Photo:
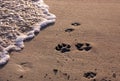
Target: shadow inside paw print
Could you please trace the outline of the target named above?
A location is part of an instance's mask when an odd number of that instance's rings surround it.
[[[23,78],[25,76],[21,75],[20,74],[19,78]]]
[[[58,44],[55,48],[56,50],[61,52],[62,53],[69,52],[71,47],[69,44],[61,43],[63,44]]]
[[[86,72],[85,74],[84,72],[84,77],[89,79],[92,78],[93,78],[98,74],[94,72]]]
[[[82,51],[84,49],[82,48],[84,44],[82,43],[78,43],[75,45],[77,49]]]
[[[88,51],[92,49],[92,46],[88,43],[78,43],[75,45],[78,50],[83,51],[83,50]]]

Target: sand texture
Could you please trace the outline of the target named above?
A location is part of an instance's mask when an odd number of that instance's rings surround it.
[[[0,81],[120,81],[120,26],[120,5],[119,0],[65,0],[45,0],[45,3],[50,7],[49,11],[56,15],[56,21],[54,25],[50,26],[39,33],[35,38],[28,42],[25,42],[25,47],[22,51],[18,52],[12,52],[10,61],[3,67],[1,67],[0,72]]]

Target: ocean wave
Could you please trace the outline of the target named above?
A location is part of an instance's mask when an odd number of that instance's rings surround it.
[[[43,0],[0,0],[0,66],[6,64],[10,58],[9,54],[11,50],[12,51],[19,51],[24,48],[24,41],[28,39],[30,39],[34,37],[36,32],[40,32],[40,30],[49,24],[54,23],[56,18],[57,17],[53,14],[49,13],[49,6],[45,4]]]

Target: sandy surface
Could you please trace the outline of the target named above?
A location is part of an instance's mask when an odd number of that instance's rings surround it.
[[[97,0],[92,0],[90,3],[90,0],[45,0],[45,1],[50,7],[50,12],[54,13],[57,17],[56,23],[55,24],[40,32],[40,34],[35,37],[32,41],[28,42],[25,43],[25,49],[22,50],[24,51],[19,52],[15,52],[11,54],[11,58],[7,65],[4,67],[0,69],[0,81],[119,81],[120,79],[120,46],[119,42],[120,38],[120,5],[119,0],[106,0],[101,0],[100,2]],[[60,51],[55,50],[56,45],[63,43],[65,43],[71,45],[71,51],[65,53],[61,53]],[[76,49],[75,44],[77,43],[89,43],[92,47],[92,49],[88,51],[82,50],[84,51],[80,51]],[[64,30],[68,28],[72,28],[75,30],[69,33],[64,31]],[[74,22],[78,22],[82,25],[77,26],[73,26],[70,24]],[[87,72],[88,76],[84,77]],[[88,72],[91,72],[90,75]]]

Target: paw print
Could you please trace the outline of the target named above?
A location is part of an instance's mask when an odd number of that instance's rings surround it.
[[[82,25],[78,22],[74,22],[70,24],[73,26],[77,26]]]
[[[62,53],[69,52],[71,47],[69,44],[61,43],[63,44],[58,44],[55,48],[56,50],[61,52]]]
[[[98,74],[94,72],[86,72],[85,74],[84,72],[84,77],[89,79],[92,78],[93,78]]]
[[[83,51],[83,50],[88,51],[92,49],[92,46],[88,43],[78,43],[75,45],[78,50]]]
[[[69,33],[75,30],[73,28],[69,28],[64,31]]]

